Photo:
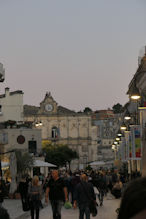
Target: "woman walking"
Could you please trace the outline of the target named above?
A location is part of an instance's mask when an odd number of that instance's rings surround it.
[[[34,219],[34,213],[36,213],[36,219],[39,219],[39,211],[40,207],[41,195],[42,190],[40,185],[39,184],[39,180],[38,176],[34,176],[32,180],[32,185],[29,186],[28,192],[30,199],[30,207],[31,215],[31,219]]]

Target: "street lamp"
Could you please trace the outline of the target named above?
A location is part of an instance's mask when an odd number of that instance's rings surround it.
[[[136,85],[136,81],[133,88],[133,89],[130,95],[130,99],[136,102],[137,105],[136,106],[135,115],[136,113],[135,118],[135,123],[138,124],[139,123],[138,116],[138,103],[141,97],[141,96],[138,89]]]
[[[136,81],[136,77],[134,81],[133,82],[133,83],[130,93],[130,99],[135,100],[136,100],[136,101],[140,99],[141,96],[138,88],[137,89]]]
[[[116,141],[114,141],[114,145],[117,145],[119,143]]]
[[[131,118],[129,111],[127,110],[124,116],[124,119],[127,121],[129,121]]]
[[[123,136],[122,135],[122,133],[120,129],[119,128],[117,135],[119,137]]]
[[[125,131],[127,128],[125,124],[123,123],[120,128],[122,131]]]
[[[43,125],[41,121],[37,122],[35,124],[36,127],[39,127]]]

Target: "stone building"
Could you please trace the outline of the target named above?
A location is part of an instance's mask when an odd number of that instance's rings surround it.
[[[10,92],[9,88],[5,88],[5,93],[0,95],[0,152],[5,152],[3,153],[10,151],[14,149],[18,149],[22,151],[31,153],[35,155],[35,156],[39,154],[41,151],[42,146],[41,141],[41,131],[39,130],[29,128],[24,124],[23,119],[23,93],[21,90],[17,90],[12,92]],[[5,155],[2,159],[6,160],[9,157]]]
[[[140,99],[130,100],[129,102],[128,109],[132,117],[136,119],[134,120],[135,124],[140,124],[141,128],[141,137],[142,149],[141,168],[142,176],[146,176],[146,146],[145,148],[146,142],[146,46],[145,49],[145,54],[141,57],[139,61],[139,65],[136,72],[133,77],[130,83],[129,84],[127,93],[129,96],[130,97],[134,94],[138,94],[140,95]]]
[[[11,92],[10,93],[9,88],[5,88],[5,94],[1,94],[0,97],[0,122],[9,121],[7,120],[12,120],[18,122],[22,122],[23,120],[23,92],[20,90],[15,91]]]
[[[92,126],[91,121],[91,115],[83,113],[77,113],[64,107],[58,105],[51,95],[51,93],[46,93],[44,100],[40,103],[40,107],[32,106],[28,105],[24,105],[24,122],[32,122],[37,128],[42,130],[42,140],[46,140],[51,141],[57,144],[64,144],[77,151],[79,155],[79,160],[74,161],[72,164],[72,169],[80,169],[85,168],[88,162],[93,161],[97,159],[97,126]],[[38,125],[41,124],[41,126]]]
[[[121,123],[122,115],[120,114],[114,114],[112,110],[99,110],[101,111],[96,111],[92,117],[92,119],[93,125],[97,126],[98,130],[98,134],[97,138],[98,148],[97,154],[98,156],[98,160],[105,161],[109,161],[114,162],[114,153],[112,149],[112,145],[117,133]]]

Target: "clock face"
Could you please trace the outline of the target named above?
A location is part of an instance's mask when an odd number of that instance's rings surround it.
[[[51,111],[53,110],[53,105],[51,104],[46,104],[45,106],[45,110],[50,112]]]

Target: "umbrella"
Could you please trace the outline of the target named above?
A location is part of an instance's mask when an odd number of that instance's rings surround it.
[[[36,167],[56,167],[56,165],[46,162],[45,162],[41,160],[35,160],[33,166]]]
[[[91,166],[102,166],[106,164],[104,161],[93,161],[95,162],[91,162],[90,165]]]

